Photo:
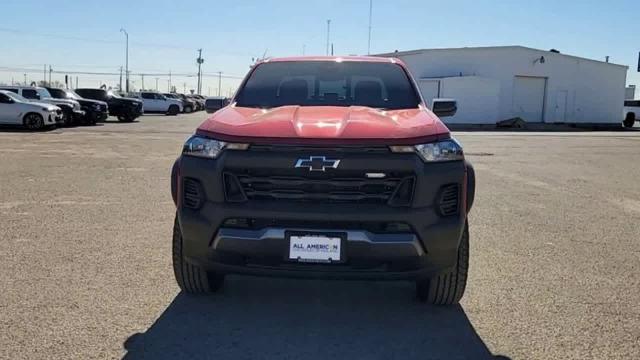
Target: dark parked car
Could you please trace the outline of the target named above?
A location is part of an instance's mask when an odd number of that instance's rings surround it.
[[[192,111],[197,111],[201,110],[200,107],[200,105],[197,100],[190,97],[184,94],[177,93],[173,95],[179,96],[177,97],[182,100],[184,104],[188,103],[192,105]]]
[[[47,87],[47,89],[53,98],[62,99],[69,99],[74,100],[80,103],[82,110],[86,113],[83,117],[79,119],[82,124],[87,125],[95,125],[97,121],[102,121],[106,120],[109,114],[108,104],[106,102],[97,100],[86,99],[77,94],[73,91],[59,88],[53,88]]]
[[[195,101],[184,96],[179,96],[182,94],[172,93],[162,93],[167,97],[177,99],[182,101],[183,103],[183,112],[186,113],[190,113],[196,110],[196,105]]]
[[[200,95],[195,94],[191,94],[186,96],[196,102],[197,106],[196,109],[197,111],[204,110],[205,106],[205,98]]]
[[[142,102],[136,99],[121,97],[113,92],[101,89],[87,88],[82,89],[76,89],[74,92],[84,98],[107,102],[109,109],[109,115],[117,117],[120,122],[131,122],[143,114],[143,107]]]
[[[213,113],[221,109],[227,105],[229,104],[229,100],[227,98],[223,97],[208,97],[205,102],[205,109],[207,113]]]

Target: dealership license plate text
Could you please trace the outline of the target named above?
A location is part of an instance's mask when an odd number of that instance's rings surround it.
[[[290,236],[290,245],[289,258],[292,260],[297,260],[303,262],[323,262],[340,261],[341,248],[341,239],[338,237],[332,237],[316,235],[305,235],[301,236]]]

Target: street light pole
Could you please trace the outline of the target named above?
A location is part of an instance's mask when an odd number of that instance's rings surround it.
[[[370,55],[371,41],[372,21],[372,14],[373,0],[370,0],[369,13],[369,21],[368,36],[368,40],[367,55]]]
[[[122,29],[121,27],[120,32],[124,33],[124,34],[126,38],[126,58],[125,62],[126,86],[126,91],[128,94],[129,90],[129,66],[128,68],[129,56],[128,54],[129,50],[129,36],[127,31],[123,28]]]
[[[202,49],[198,49],[199,54],[197,59],[198,67],[198,73],[197,92],[199,94],[201,94],[201,81],[202,77],[201,70],[201,66],[204,61],[204,60],[202,57]]]
[[[331,20],[329,19],[328,18],[327,23],[326,48],[326,53],[327,57],[329,55],[330,39],[330,26]]]

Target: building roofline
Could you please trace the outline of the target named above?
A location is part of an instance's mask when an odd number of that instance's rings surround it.
[[[556,53],[546,50],[537,49],[519,45],[508,45],[504,46],[488,46],[470,47],[448,48],[444,48],[420,49],[377,54],[372,56],[389,57],[395,57],[419,54],[430,51],[466,50],[481,50],[496,49],[500,50],[509,49],[522,49],[547,54],[553,54],[567,57],[579,60],[594,62],[602,64],[611,65],[625,68],[629,70],[629,66],[625,65],[607,62],[563,53]]]

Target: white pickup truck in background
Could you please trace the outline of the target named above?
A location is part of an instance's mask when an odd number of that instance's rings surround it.
[[[172,98],[169,98],[162,94],[155,92],[141,92],[133,96],[137,98],[143,102],[144,113],[164,113],[168,115],[177,115],[183,111],[183,102],[180,100]]]
[[[624,121],[623,123],[625,127],[634,127],[635,121],[640,120],[640,100],[625,100],[624,103],[623,113],[624,115]]]

